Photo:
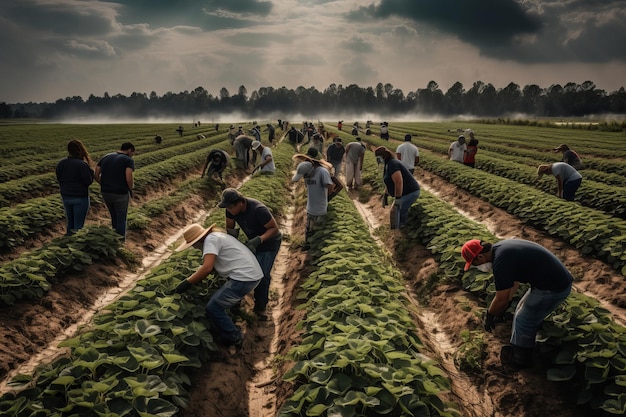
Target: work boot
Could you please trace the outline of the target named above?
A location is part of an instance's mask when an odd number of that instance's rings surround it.
[[[501,363],[504,367],[511,368],[515,370],[527,369],[533,366],[533,348],[523,348],[513,345],[506,345],[501,348],[500,357]]]
[[[262,321],[266,321],[268,320],[268,316],[266,308],[254,308],[254,312],[258,319],[258,320]]]

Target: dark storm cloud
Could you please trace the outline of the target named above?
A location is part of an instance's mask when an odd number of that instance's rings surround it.
[[[601,63],[611,61],[626,61],[626,47],[623,41],[626,37],[626,0],[573,0],[569,1],[555,0],[527,0],[523,1],[511,0],[382,0],[379,4],[359,8],[348,16],[350,19],[368,17],[376,19],[386,19],[392,17],[406,18],[415,22],[416,26],[425,24],[441,32],[454,35],[462,41],[477,47],[483,56],[523,63],[547,63],[572,62]]]
[[[537,33],[543,26],[537,16],[524,10],[517,1],[509,0],[382,0],[379,4],[361,8],[355,13],[368,15],[374,18],[388,18],[394,16],[412,19],[417,22],[428,23],[441,31],[456,35],[461,39],[471,44],[500,44],[509,43],[516,35]]]

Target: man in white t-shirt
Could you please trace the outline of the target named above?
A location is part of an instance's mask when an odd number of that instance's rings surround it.
[[[257,170],[264,174],[273,174],[275,171],[275,166],[272,152],[270,148],[265,146],[259,141],[254,141],[251,146],[252,150],[261,154],[260,163],[255,167],[253,172]]]
[[[180,251],[192,247],[202,250],[202,264],[195,272],[177,286],[176,293],[182,293],[190,288],[194,284],[198,283],[207,277],[213,271],[227,280],[212,296],[205,308],[207,316],[219,331],[218,337],[227,347],[233,345],[237,348],[241,348],[243,341],[243,335],[240,329],[236,327],[228,313],[229,309],[241,301],[244,296],[255,289],[263,277],[263,272],[255,256],[250,249],[233,236],[215,229],[215,224],[205,229],[198,224],[192,224],[184,230],[183,235],[185,242],[176,249]]]
[[[396,152],[396,156],[407,168],[413,175],[415,167],[419,162],[419,151],[416,145],[411,143],[412,136],[410,134],[406,134],[404,139],[405,141],[397,147]]]
[[[549,174],[554,176],[557,181],[557,196],[569,201],[573,201],[577,190],[580,186],[582,182],[582,175],[577,170],[567,163],[562,162],[559,162],[547,165],[540,165],[537,171],[538,175],[537,180],[544,174]]]
[[[462,135],[460,135],[457,140],[453,142],[450,146],[448,150],[448,158],[453,161],[463,163],[463,159],[467,148],[465,137]]]

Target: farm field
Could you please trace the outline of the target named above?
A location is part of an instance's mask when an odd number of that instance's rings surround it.
[[[583,416],[623,415],[626,411],[626,183],[626,134],[618,132],[461,122],[422,123],[390,121],[391,141],[380,140],[376,122],[371,135],[359,134],[368,146],[363,169],[363,188],[343,191],[330,203],[327,223],[307,252],[303,250],[306,192],[302,184],[292,184],[294,147],[285,139],[272,148],[278,171],[273,176],[254,175],[231,164],[221,181],[199,178],[205,156],[215,147],[234,154],[225,127],[186,126],[182,138],[175,131],[178,125],[0,125],[0,278],[0,321],[3,334],[0,350],[0,414],[11,416],[133,415],[292,416],[302,415]],[[224,210],[215,210],[223,187],[239,187],[244,194],[264,201],[276,216],[285,237],[273,271],[270,321],[258,321],[248,299],[237,321],[247,334],[242,351],[234,354],[214,343],[202,308],[221,280],[211,276],[183,297],[172,290],[199,265],[199,251],[172,252],[184,227],[193,222],[224,225]],[[468,239],[496,240],[514,237],[537,241],[556,254],[573,273],[575,288],[567,303],[545,321],[534,368],[513,373],[499,365],[499,348],[509,340],[511,321],[501,322],[491,334],[483,331],[480,319],[495,290],[487,275],[473,269],[463,274],[460,247]],[[128,140],[136,146],[136,190],[129,215],[129,235],[122,245],[114,236],[97,184],[92,185],[87,227],[73,237],[64,237],[64,215],[53,171],[69,139],[82,139],[95,161]],[[408,132],[420,150],[420,165],[415,174],[423,193],[411,209],[408,227],[399,232],[388,227],[388,208],[381,207],[382,173],[371,150],[380,144],[394,149]],[[575,203],[557,199],[554,177],[536,181],[536,166],[561,159],[550,150],[564,142],[582,156],[584,178]],[[447,148],[463,129],[473,129],[480,143],[476,170],[446,160]],[[325,121],[326,130],[350,142],[350,132]],[[154,135],[162,135],[163,143],[155,144]],[[238,122],[248,130],[253,124]]]

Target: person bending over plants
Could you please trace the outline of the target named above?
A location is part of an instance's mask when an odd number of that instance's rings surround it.
[[[544,319],[560,305],[570,295],[573,279],[572,275],[556,256],[539,244],[521,239],[507,239],[493,244],[473,238],[464,244],[461,251],[462,256],[466,262],[464,269],[466,272],[472,265],[484,273],[493,272],[496,293],[483,318],[483,325],[486,331],[490,332],[496,327],[496,317],[506,311],[517,290],[520,283],[528,283],[530,287],[519,301],[514,314],[510,344],[502,347],[500,355],[503,366],[519,369],[533,367],[533,351],[537,331]]]

